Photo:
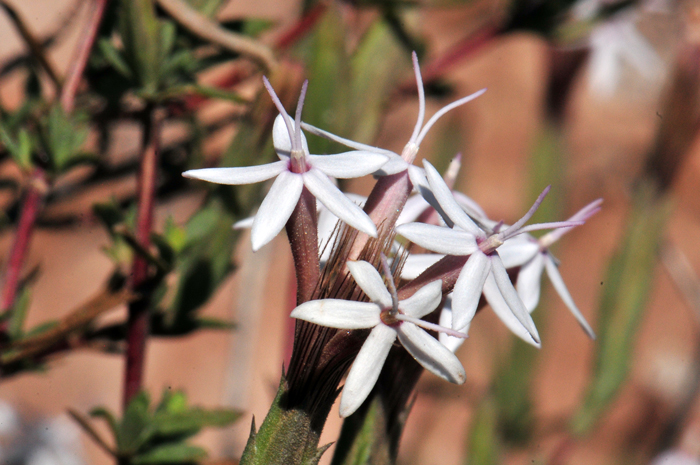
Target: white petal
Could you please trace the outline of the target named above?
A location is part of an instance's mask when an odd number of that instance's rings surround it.
[[[470,216],[479,218],[483,219],[487,219],[487,215],[483,210],[478,204],[478,203],[469,197],[462,193],[457,191],[452,191],[454,197],[457,202],[466,212]]]
[[[401,213],[396,221],[396,225],[405,224],[416,221],[421,214],[431,206],[419,195],[412,195],[407,200]]]
[[[389,159],[380,169],[376,171],[375,175],[379,176],[383,176],[395,174],[405,171],[409,166],[407,162],[396,153],[389,154]]]
[[[396,330],[384,325],[377,325],[370,333],[359,352],[351,368],[343,388],[339,411],[341,417],[347,417],[356,411],[364,401],[375,385],[390,349],[396,337]]]
[[[459,205],[454,198],[451,191],[435,168],[426,160],[423,161],[427,178],[433,194],[444,211],[453,222],[461,228],[475,235],[483,235],[481,229],[473,222]]]
[[[399,302],[399,309],[406,315],[416,318],[420,318],[432,312],[439,304],[442,299],[442,280],[436,280],[422,287],[409,298]]]
[[[564,282],[552,257],[548,253],[545,259],[545,263],[547,274],[555,289],[566,305],[587,334],[594,340],[596,337],[594,332],[584,317],[575,304]]]
[[[327,176],[318,169],[313,168],[302,174],[305,185],[314,196],[333,213],[347,224],[373,237],[377,237],[377,232],[376,227],[367,214],[348,198],[331,182]]]
[[[441,331],[438,335],[438,339],[441,344],[454,353],[465,342],[465,338],[451,336]],[[445,327],[452,327],[452,310],[451,306],[452,297],[450,293],[446,300],[440,315],[439,325]],[[468,334],[470,323],[466,327],[457,330],[465,334]]]
[[[470,323],[474,316],[481,296],[484,283],[490,272],[491,266],[491,262],[487,256],[478,250],[470,257],[460,273],[454,288],[452,309],[453,315],[452,329],[458,330],[466,326]]]
[[[376,304],[368,302],[359,302],[336,299],[324,299],[320,300],[314,300],[306,302],[295,308],[291,313],[291,317],[311,322],[323,326],[341,329],[355,329],[372,328],[381,323],[380,314],[381,310]]]
[[[414,166],[409,167],[409,175],[415,190],[424,200],[428,204],[437,212],[441,220],[451,228],[454,226],[454,223],[443,209],[431,189],[424,170]]]
[[[388,157],[382,154],[364,151],[351,151],[343,153],[330,155],[310,155],[308,158],[312,166],[320,170],[329,176],[343,179],[360,177],[370,174],[374,172],[387,162]]]
[[[219,184],[234,185],[250,184],[260,182],[274,177],[287,170],[287,163],[283,161],[279,161],[268,164],[245,167],[219,168],[207,168],[187,171],[183,173],[183,177],[202,180]]]
[[[256,217],[252,216],[247,218],[240,220],[233,224],[232,228],[235,229],[247,229],[252,228],[255,218]]]
[[[399,340],[404,347],[425,369],[446,380],[458,384],[463,384],[466,379],[466,375],[465,370],[456,356],[436,339],[423,330],[411,323],[403,322],[397,331]]]
[[[282,230],[298,202],[303,188],[302,176],[285,170],[276,179],[262,203],[255,217],[251,233],[252,249],[256,251],[269,242]]]
[[[458,230],[451,229],[444,227],[419,223],[410,223],[396,227],[396,232],[410,241],[418,245],[427,249],[438,253],[461,256],[469,255],[478,250],[474,236],[470,233]]]
[[[380,305],[385,308],[392,306],[392,298],[378,271],[369,263],[365,261],[348,261],[347,265],[353,277],[358,285],[372,301]]]
[[[516,288],[519,296],[528,312],[532,313],[537,306],[540,297],[541,279],[542,272],[544,269],[544,254],[538,252],[533,259],[521,268],[518,274]],[[500,256],[500,248],[499,253]]]
[[[536,256],[539,250],[539,244],[535,241],[529,239],[529,236],[525,235],[521,235],[507,240],[498,248],[498,253],[506,269],[509,269],[517,266],[521,266],[525,264]]]
[[[500,292],[511,311],[521,324],[525,327],[536,342],[540,343],[539,335],[530,315],[527,311],[519,297],[506,271],[500,258],[496,252],[490,257],[492,274]]]
[[[484,285],[484,294],[488,303],[499,318],[511,332],[527,343],[539,348],[541,343],[535,341],[528,331],[517,319],[504,299],[492,275],[490,275],[487,279]]]
[[[280,113],[276,118],[273,127],[273,144],[276,152],[281,159],[289,158],[291,154],[291,139],[283,117]],[[302,131],[301,136],[303,149],[305,154],[308,155],[309,151],[307,142],[305,136]],[[291,122],[292,130],[296,127],[292,117]]]
[[[431,266],[436,263],[445,256],[441,254],[411,254],[407,258],[401,271],[401,279],[410,280],[414,279]]]

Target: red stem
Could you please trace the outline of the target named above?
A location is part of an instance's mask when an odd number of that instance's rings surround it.
[[[157,164],[160,148],[160,131],[162,120],[162,114],[153,107],[147,107],[144,112],[145,116],[143,123],[144,128],[141,158],[137,189],[138,205],[136,232],[136,238],[144,249],[148,249],[150,245],[150,235],[152,230],[156,184]],[[145,295],[129,305],[126,337],[127,341],[126,364],[124,383],[123,404],[125,408],[141,388],[142,384],[146,343],[150,328],[149,296]],[[148,280],[148,263],[144,257],[135,254],[132,265],[131,286],[137,293]]]
[[[79,43],[66,77],[60,99],[61,105],[66,113],[70,113],[73,111],[75,98],[81,79],[97,35],[107,4],[110,0],[94,0],[92,6],[89,18],[81,34],[82,39]]]
[[[0,304],[0,309],[4,312],[11,308],[15,302],[21,274],[28,250],[36,219],[41,206],[42,200],[47,189],[45,172],[40,168],[36,168],[32,174],[23,199],[19,221],[10,256],[4,282]],[[2,331],[6,331],[6,322],[0,327]]]
[[[15,302],[21,274],[28,250],[36,219],[41,208],[44,195],[48,188],[46,175],[42,169],[37,167],[31,175],[30,180],[21,209],[20,217],[7,269],[0,299],[0,310],[5,311],[11,308]],[[95,5],[74,58],[65,83],[61,90],[60,101],[65,113],[71,113],[74,107],[75,94],[86,65],[93,44],[108,0],[95,0]],[[7,323],[1,323],[0,328],[0,333],[4,333],[7,327]]]
[[[298,203],[286,225],[286,229],[294,260],[297,288],[297,305],[310,300],[318,282],[320,272],[318,246],[316,200],[309,190],[304,187]]]

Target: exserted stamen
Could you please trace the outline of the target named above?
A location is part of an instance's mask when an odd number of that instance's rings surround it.
[[[301,131],[301,115],[308,85],[308,80],[305,80],[302,86],[295,114],[294,128],[294,132],[290,134],[292,150],[291,151],[291,171],[298,173],[303,173],[309,170],[305,152],[303,147]]]

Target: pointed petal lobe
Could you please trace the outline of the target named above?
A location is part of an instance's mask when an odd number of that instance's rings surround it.
[[[255,217],[251,234],[252,247],[255,252],[269,242],[282,230],[298,202],[303,188],[303,181],[301,175],[284,170],[276,179],[262,203]]]
[[[456,201],[451,191],[435,168],[426,160],[423,161],[427,178],[433,194],[444,211],[455,224],[466,231],[476,236],[480,236],[484,234],[479,227],[472,221]]]
[[[308,157],[312,166],[320,170],[329,176],[342,179],[352,178],[364,176],[373,173],[384,165],[388,160],[387,156],[373,152],[363,151],[352,151],[343,153],[330,155],[311,155]]]
[[[442,299],[442,280],[436,280],[422,287],[410,297],[399,302],[399,309],[406,315],[416,318],[420,318],[432,312],[439,304]]]
[[[396,232],[410,241],[420,246],[432,251],[443,254],[462,256],[473,254],[478,248],[474,236],[470,233],[458,230],[432,225],[420,223],[410,223],[396,227]]]
[[[234,185],[238,185],[255,183],[267,180],[272,178],[287,170],[287,163],[283,161],[278,161],[268,164],[245,167],[219,168],[207,168],[187,171],[183,173],[183,177],[202,180],[219,184]]]
[[[347,417],[356,411],[364,401],[375,385],[390,349],[396,337],[396,330],[382,324],[373,329],[360,350],[351,368],[343,388],[339,411],[341,417]]]
[[[587,334],[593,339],[596,338],[595,333],[575,304],[558,270],[558,268],[551,256],[548,253],[545,259],[545,265],[549,278],[557,292],[571,312]]]
[[[470,257],[460,273],[454,288],[452,309],[453,311],[453,316],[452,328],[457,330],[468,325],[474,316],[481,296],[484,283],[490,272],[491,266],[489,258],[481,252],[477,251]]]
[[[484,287],[484,296],[494,312],[512,333],[517,336],[525,342],[534,346],[540,349],[540,343],[535,341],[528,331],[518,320],[514,315],[510,308],[503,298],[493,276],[489,276],[486,281]]]
[[[392,306],[392,298],[378,271],[369,263],[365,261],[348,261],[347,266],[356,282],[359,286],[371,300],[385,308]]]
[[[377,237],[377,232],[376,227],[370,218],[354,203],[343,194],[330,180],[327,176],[318,169],[313,168],[302,174],[304,183],[311,193],[333,213],[347,224],[373,237]]]
[[[540,342],[539,335],[532,319],[518,295],[497,252],[494,252],[489,258],[491,262],[491,271],[497,286],[506,303],[514,315],[518,320],[528,331],[537,344]]]
[[[518,274],[516,288],[518,294],[528,312],[532,313],[537,306],[540,298],[541,280],[541,276],[544,269],[544,254],[538,252],[533,259],[521,268]]]
[[[463,384],[466,380],[466,372],[456,356],[436,339],[414,324],[403,322],[397,331],[399,340],[404,347],[424,368],[438,376],[450,382],[458,384]]]
[[[337,299],[322,299],[309,301],[302,304],[295,308],[291,313],[291,317],[314,323],[323,326],[341,329],[358,329],[371,328],[380,324],[380,309],[376,304],[367,302],[359,302]]]

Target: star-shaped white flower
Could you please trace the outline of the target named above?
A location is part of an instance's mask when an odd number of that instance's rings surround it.
[[[376,382],[391,348],[397,338],[404,347],[425,369],[451,382],[461,384],[467,379],[464,369],[456,356],[436,339],[424,331],[421,327],[439,331],[446,331],[456,336],[460,334],[419,319],[434,310],[440,303],[442,296],[440,281],[435,281],[423,287],[408,299],[397,301],[395,290],[390,293],[377,270],[367,261],[348,262],[348,268],[358,285],[373,302],[359,302],[334,299],[315,300],[304,303],[293,310],[290,316],[324,326],[341,329],[372,329],[358,354],[347,377],[340,403],[340,415],[345,418],[356,411],[369,394]]]
[[[531,313],[537,306],[540,296],[540,285],[542,274],[545,270],[556,291],[572,314],[584,330],[591,338],[595,339],[594,332],[574,302],[558,270],[558,262],[548,249],[573,227],[557,229],[546,234],[537,239],[528,234],[523,234],[506,242],[498,249],[506,268],[520,267],[516,283],[516,289],[527,310]],[[602,199],[597,199],[584,207],[567,220],[573,222],[586,221],[600,210]]]
[[[497,249],[509,239],[526,232],[534,230],[573,226],[582,222],[570,222],[548,223],[524,226],[536,210],[550,188],[545,189],[531,208],[520,220],[507,228],[501,222],[491,226],[492,223],[471,218],[454,199],[452,192],[434,167],[424,159],[425,170],[432,193],[446,216],[445,221],[455,224],[452,229],[438,226],[416,223],[402,225],[396,228],[397,233],[414,243],[429,250],[439,253],[458,256],[469,256],[455,284],[453,295],[453,315],[452,328],[459,331],[467,327],[475,314],[482,291],[492,308],[511,330],[521,337],[525,336],[527,341],[539,346],[539,336],[533,321],[512,284]]]
[[[262,79],[280,113],[275,121],[273,131],[273,142],[279,161],[268,164],[249,167],[213,168],[186,171],[182,176],[223,184],[237,185],[254,183],[277,177],[260,207],[253,223],[251,235],[253,250],[257,250],[275,237],[285,225],[297,204],[305,187],[333,213],[349,225],[373,237],[377,235],[376,227],[370,218],[338,189],[329,178],[351,178],[360,177],[374,172],[387,162],[389,156],[373,151],[353,151],[332,155],[310,155],[304,135],[301,131],[301,114],[307,83],[303,85],[294,122],[286,112],[266,78]]]

